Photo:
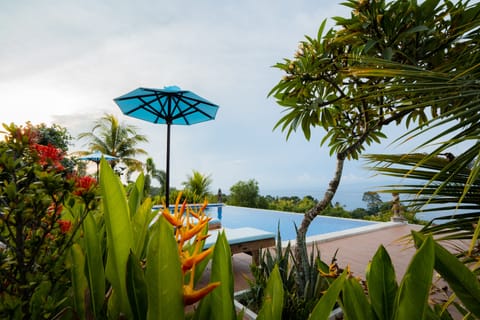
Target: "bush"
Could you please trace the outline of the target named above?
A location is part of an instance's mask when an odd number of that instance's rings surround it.
[[[19,127],[13,125],[3,127],[7,130],[5,141],[0,143],[0,243],[0,318],[51,318],[68,305],[68,295],[70,284],[67,269],[68,254],[82,220],[73,220],[70,212],[81,211],[81,217],[87,213],[87,207],[94,208],[94,182],[88,178],[82,178],[67,174],[62,162],[64,151],[52,145],[40,145],[38,131],[30,125],[26,127]]]

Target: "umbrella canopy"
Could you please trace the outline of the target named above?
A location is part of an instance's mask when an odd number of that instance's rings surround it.
[[[118,160],[118,157],[112,156],[107,154],[103,154],[103,153],[99,151],[94,151],[96,152],[77,158],[80,160],[87,160],[99,163],[102,157],[106,159],[108,161]]]
[[[183,90],[176,86],[170,86],[162,89],[138,88],[126,94],[114,99],[114,101],[125,115],[158,124],[167,124],[166,173],[166,205],[169,206],[169,179],[170,175],[169,171],[170,163],[170,127],[172,124],[177,125],[190,125],[215,119],[216,113],[219,106],[205,99],[190,91]]]
[[[97,181],[98,179],[99,163],[102,158],[102,156],[105,160],[109,161],[118,160],[118,157],[112,156],[113,155],[103,154],[103,153],[99,151],[95,151],[95,152],[78,158],[79,160],[83,160],[92,161],[96,163],[97,167],[97,173],[96,171]]]

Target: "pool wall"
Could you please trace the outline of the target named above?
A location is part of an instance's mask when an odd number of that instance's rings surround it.
[[[320,215],[313,220],[309,228],[309,233],[306,238],[307,243],[318,242],[324,242],[359,234],[366,233],[376,230],[397,226],[399,222],[383,222],[337,217],[326,216]],[[248,214],[265,213],[271,215],[279,213],[284,216],[294,217],[298,227],[303,219],[303,213],[288,212],[282,211],[264,209],[233,206],[225,205],[222,210],[221,206],[218,210],[212,209],[210,214],[213,216],[220,210],[224,212],[223,216],[228,215],[231,210],[240,210]],[[264,227],[261,223],[257,223],[247,216],[244,220],[248,222],[249,226],[275,233],[276,234],[277,222],[273,222],[276,227]],[[316,226],[318,229],[318,224],[322,225],[322,230],[324,225],[332,224],[335,225],[342,225],[342,221],[346,223],[349,227],[340,226],[338,230],[331,230],[322,231],[318,234],[312,234]],[[282,233],[282,246],[286,246],[290,242],[291,245],[296,245],[295,234],[285,237]],[[222,226],[229,228],[234,228],[238,226],[228,224],[222,220]],[[331,226],[327,226],[328,230]]]

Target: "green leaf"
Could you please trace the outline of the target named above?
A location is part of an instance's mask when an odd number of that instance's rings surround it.
[[[128,201],[130,212],[132,216],[136,213],[137,210],[140,205],[143,198],[144,182],[145,178],[143,173],[141,173],[137,178],[135,183],[132,185],[132,189],[130,192]]]
[[[341,276],[334,280],[326,292],[321,298],[314,308],[310,315],[309,319],[314,320],[327,320],[330,314],[333,309],[343,287],[347,277],[347,273],[345,270],[341,275]]]
[[[394,311],[394,304],[398,286],[396,280],[395,271],[389,255],[383,245],[381,245],[373,257],[369,267],[369,271],[367,274],[367,282],[369,290],[369,294],[372,307],[378,319],[391,319]]]
[[[233,294],[234,286],[233,271],[231,257],[231,251],[224,230],[218,236],[214,249],[212,261],[212,265],[210,282],[220,282],[220,286],[215,289],[201,301],[194,319],[209,319],[213,320],[217,319],[221,320],[228,319],[235,319],[235,311]]]
[[[391,60],[393,55],[393,51],[392,47],[388,47],[384,50],[383,54],[383,58],[386,60]]]
[[[178,253],[177,243],[174,237],[172,226],[168,224],[164,217],[160,216],[159,220],[152,227],[152,232],[147,250],[147,264],[145,274],[145,279],[147,284],[148,302],[148,306],[147,319],[184,319],[183,286],[180,259]]]
[[[404,33],[409,34],[420,32],[427,31],[431,30],[429,28],[423,25],[419,25],[412,28],[411,28]]]
[[[151,198],[147,198],[137,209],[137,212],[133,215],[132,220],[132,228],[133,232],[134,248],[133,252],[137,257],[141,257],[145,250],[147,239],[149,225],[154,217],[154,213],[152,213],[152,203]]]
[[[100,187],[103,203],[107,241],[106,277],[110,282],[117,297],[118,303],[110,305],[119,307],[121,309],[109,311],[113,317],[117,317],[122,313],[129,316],[131,312],[128,301],[128,297],[126,287],[126,265],[130,251],[133,247],[133,239],[128,206],[124,188],[119,179],[106,160],[102,159],[100,165]]]
[[[436,243],[434,244],[435,258],[435,269],[448,283],[457,296],[467,309],[475,315],[475,316],[480,317],[480,284],[475,274],[453,255],[440,245]],[[412,232],[416,245],[423,245],[424,242],[428,241],[431,237],[426,238],[421,234],[417,232]]]
[[[85,297],[86,297],[88,293],[87,280],[84,273],[85,262],[85,258],[82,249],[78,243],[74,243],[70,249],[72,261],[72,267],[71,272],[74,303],[75,307],[75,311],[79,319],[86,319],[86,311],[87,309]]]
[[[91,213],[86,216],[82,226],[84,234],[83,240],[85,250],[87,278],[90,290],[90,298],[92,302],[92,310],[96,318],[100,317],[105,299],[105,274],[103,260],[103,251],[95,219]]]
[[[263,304],[258,314],[257,320],[270,319],[281,319],[282,315],[284,296],[283,282],[277,264],[276,264],[270,275],[268,279],[266,288],[264,292]]]
[[[134,319],[138,319],[141,320],[146,319],[147,315],[148,306],[147,285],[145,281],[144,272],[141,267],[139,259],[131,252],[128,259],[127,264],[127,285],[128,295]]]
[[[372,308],[365,294],[363,289],[355,278],[350,278],[345,281],[344,286],[342,299],[343,303],[343,307],[342,308],[346,319],[360,319],[369,320],[374,319],[373,315]],[[388,318],[379,318],[382,319],[390,319]]]
[[[434,244],[433,240],[430,236],[416,252],[411,261],[403,278],[398,291],[395,307],[395,320],[424,319],[427,312],[429,295],[432,281],[435,256],[434,253]]]

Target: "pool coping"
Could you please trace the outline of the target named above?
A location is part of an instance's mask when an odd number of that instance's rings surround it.
[[[401,225],[406,224],[405,222],[395,222],[392,221],[388,222],[379,222],[374,224],[345,230],[332,232],[318,235],[310,236],[306,238],[306,244],[318,243],[322,243],[332,241],[339,239],[371,232],[383,229],[394,227]],[[296,245],[296,240],[286,240],[282,242],[282,247],[286,247],[290,243],[291,247]]]

